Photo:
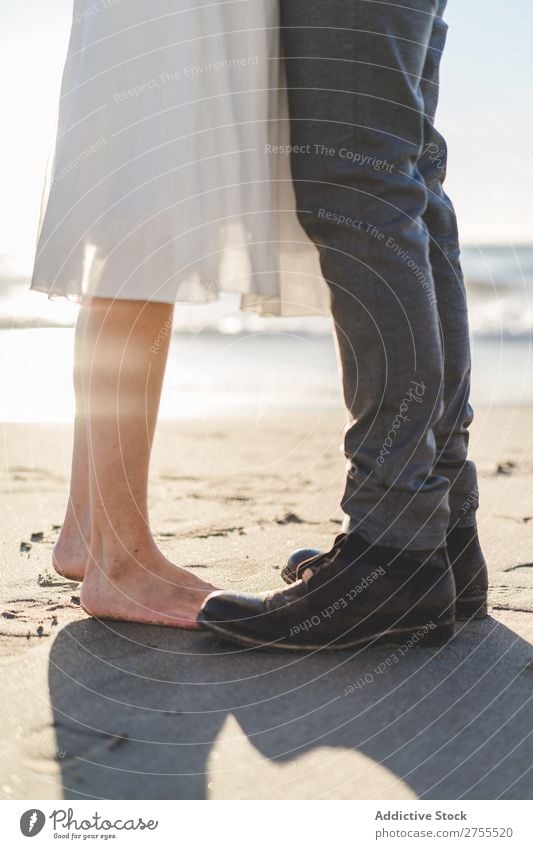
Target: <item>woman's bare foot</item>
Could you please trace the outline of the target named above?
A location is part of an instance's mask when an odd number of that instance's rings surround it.
[[[90,545],[90,516],[76,518],[68,513],[58,539],[54,547],[52,557],[53,567],[58,574],[70,580],[81,582],[84,578]]]
[[[204,599],[217,588],[201,580],[188,571],[174,565],[151,543],[129,553],[115,543],[112,548],[91,553],[81,591],[81,605],[88,614],[97,618],[167,626],[186,629],[198,629],[196,618]]]

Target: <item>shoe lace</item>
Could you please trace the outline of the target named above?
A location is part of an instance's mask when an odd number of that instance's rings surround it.
[[[338,557],[345,545],[348,537],[347,533],[340,533],[335,539],[332,548],[328,551],[318,555],[311,559],[302,563],[298,568],[297,577],[305,582],[315,575],[327,566],[330,566]]]
[[[297,579],[301,580],[303,585],[298,591],[294,583],[284,591],[275,591],[265,596],[264,603],[266,612],[272,612],[286,606],[294,603],[296,597],[307,594],[310,588],[309,582],[323,569],[332,564],[339,555],[345,544],[348,534],[341,533],[335,539],[332,548],[328,551],[318,555],[300,564],[297,571]]]

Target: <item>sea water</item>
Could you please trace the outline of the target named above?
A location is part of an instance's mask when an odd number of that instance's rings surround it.
[[[238,311],[238,298],[226,295],[220,302],[209,306],[177,305],[161,408],[162,418],[185,418],[252,415],[258,422],[270,412],[335,408],[342,405],[335,348],[330,318],[264,319]],[[533,404],[533,246],[514,248],[493,246],[463,249],[463,264],[467,281],[473,355],[472,400],[475,405]],[[0,361],[2,365],[2,390],[0,394],[0,421],[70,421],[74,410],[72,386],[73,328],[77,306],[63,302],[51,302],[43,295],[30,292],[19,283],[0,298]]]

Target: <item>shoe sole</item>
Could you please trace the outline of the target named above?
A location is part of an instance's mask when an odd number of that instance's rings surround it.
[[[402,638],[413,635],[430,627],[428,624],[406,628],[394,628],[377,635],[341,643],[295,645],[291,643],[276,642],[266,643],[248,636],[237,634],[225,628],[223,624],[209,619],[200,612],[197,621],[212,632],[225,639],[243,646],[260,648],[266,650],[275,650],[279,649],[300,652],[319,651],[337,651],[355,648],[360,648],[370,645],[390,645],[394,647],[403,645]],[[444,645],[454,637],[455,631],[454,620],[442,623],[420,636],[414,646],[419,647],[436,647]]]

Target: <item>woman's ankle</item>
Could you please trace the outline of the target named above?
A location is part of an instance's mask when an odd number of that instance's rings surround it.
[[[88,503],[76,504],[69,500],[60,533],[59,538],[63,537],[69,539],[73,538],[88,539],[90,535],[91,525],[91,513]]]
[[[111,579],[120,577],[126,569],[131,569],[137,563],[146,567],[146,563],[156,555],[162,556],[151,534],[134,535],[116,532],[111,532],[107,529],[103,532],[101,528],[93,524],[91,528],[91,542],[88,561],[88,565],[91,570],[97,569]]]

